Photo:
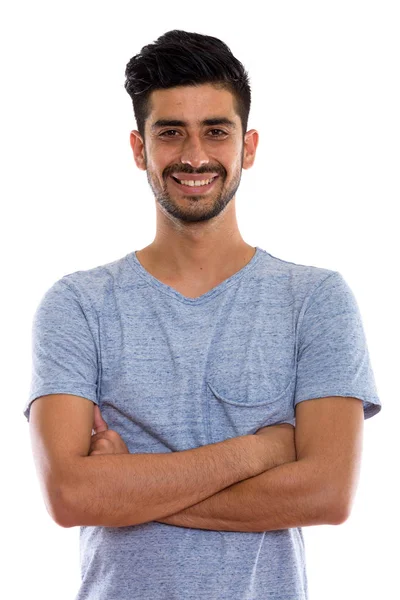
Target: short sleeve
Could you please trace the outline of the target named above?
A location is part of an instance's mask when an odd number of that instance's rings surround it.
[[[304,311],[299,320],[297,355],[297,372],[294,404],[310,399],[331,396],[357,397],[363,401],[364,419],[369,418],[380,412],[381,408],[369,355],[365,333],[360,312],[354,294],[340,273],[335,271],[319,283],[305,303]]]
[[[28,421],[32,402],[37,398],[43,395],[59,393],[72,394],[84,397],[97,403],[98,363],[98,356],[94,338],[84,311],[76,293],[64,280],[60,279],[45,293],[39,304],[33,317],[32,332],[32,367],[30,393],[23,412]]]

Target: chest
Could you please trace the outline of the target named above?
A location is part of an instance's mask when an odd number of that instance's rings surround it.
[[[150,301],[139,304],[115,306],[100,319],[101,361],[100,407],[111,428],[116,428],[132,451],[139,452],[181,450],[253,433],[261,426],[294,419],[293,397],[295,385],[295,321],[291,304],[261,302],[241,303],[238,298],[231,300],[227,297],[211,306],[185,306],[172,302],[163,303]]]

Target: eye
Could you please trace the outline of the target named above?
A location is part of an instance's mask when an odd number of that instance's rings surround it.
[[[160,134],[160,138],[161,136],[170,137],[176,137],[174,136],[165,135],[172,132],[177,132],[177,130],[168,130]]]
[[[180,133],[176,130],[167,130],[158,135],[161,137],[177,137],[174,135],[168,135],[171,134]],[[208,132],[218,132],[218,135],[213,135],[210,137],[220,137],[228,134],[224,131],[219,129],[213,129]]]
[[[226,135],[226,132],[222,130],[218,129],[213,129],[209,131],[214,132],[218,132],[223,135]],[[211,136],[214,137],[221,137],[219,136]]]

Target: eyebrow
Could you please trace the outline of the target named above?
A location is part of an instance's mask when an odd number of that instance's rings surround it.
[[[236,124],[231,120],[225,117],[216,117],[214,118],[206,119],[196,122],[202,126],[208,126],[223,125],[227,126],[232,129],[236,129]],[[180,120],[168,119],[158,119],[151,127],[152,131],[165,126],[180,126],[184,127],[188,125],[188,123],[184,121]]]

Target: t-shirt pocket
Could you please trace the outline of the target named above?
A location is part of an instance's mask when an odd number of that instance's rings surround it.
[[[206,383],[207,411],[207,432],[209,443],[215,443],[229,438],[252,434],[262,427],[286,422],[294,425],[295,419],[293,399],[295,387],[295,367],[288,369],[285,380],[279,389],[263,376],[258,377],[254,373],[247,377],[242,374],[240,381],[236,381],[227,373],[224,379],[208,379]]]

